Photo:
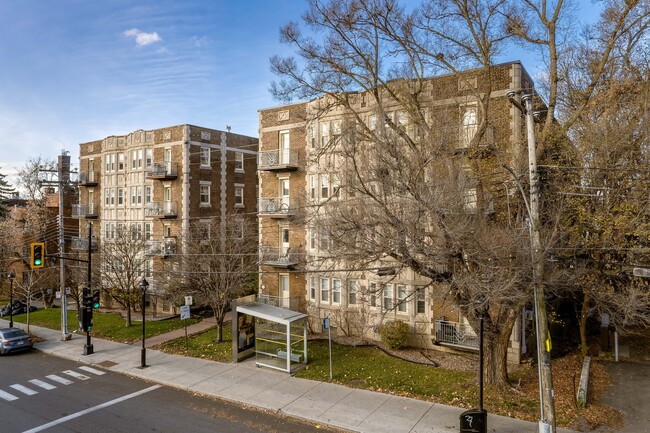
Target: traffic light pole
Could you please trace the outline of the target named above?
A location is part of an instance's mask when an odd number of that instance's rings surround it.
[[[92,239],[92,223],[89,223],[88,244],[87,276],[87,288],[88,296],[92,298],[91,279],[91,261]],[[93,345],[92,345],[90,333],[90,329],[86,328],[86,343],[84,346],[84,355],[89,355],[94,353]],[[90,306],[85,305],[86,300],[84,295],[84,308],[88,309],[87,314],[89,315],[89,319],[92,323],[92,318],[93,306],[91,301]]]

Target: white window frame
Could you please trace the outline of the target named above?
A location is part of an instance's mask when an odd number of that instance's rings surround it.
[[[459,148],[468,148],[478,129],[478,108],[476,103],[470,103],[472,104],[461,105],[462,114],[461,115],[461,121],[459,129]]]
[[[234,187],[234,206],[238,208],[241,208],[245,206],[244,201],[244,191],[245,185],[243,184],[235,184]]]
[[[415,311],[416,314],[426,314],[426,286],[416,286],[415,290],[416,292],[414,297]]]
[[[320,177],[320,198],[323,199],[328,199],[330,195],[330,187],[329,174],[322,174]]]
[[[244,172],[244,153],[242,152],[235,152],[235,172],[242,173]]]
[[[348,305],[356,305],[358,301],[358,280],[348,280],[347,290],[348,298]]]
[[[313,276],[311,277],[310,278],[310,298],[311,300],[315,300],[316,298],[316,292],[317,278]]]
[[[210,148],[205,146],[201,146],[200,151],[200,167],[203,168],[211,168],[211,150]]]
[[[210,198],[211,190],[211,184],[209,183],[201,183],[200,185],[199,194],[199,198],[200,206],[203,207],[210,207],[211,205],[211,196]],[[208,198],[205,201],[204,198]]]
[[[392,283],[384,283],[382,287],[382,309],[388,311],[392,310],[394,307],[394,298],[393,293],[394,287]]]
[[[332,279],[331,283],[332,291],[332,304],[337,304],[337,305],[341,303],[341,280],[339,279]]]
[[[152,186],[150,185],[145,185],[144,196],[144,200],[145,204],[151,203],[152,201]]]
[[[330,282],[329,278],[320,278],[320,302],[323,303],[329,303],[330,295],[329,297],[330,286]]]
[[[406,301],[408,297],[407,287],[403,284],[397,284],[395,289],[397,298],[397,311],[401,313],[408,313],[408,304]]]

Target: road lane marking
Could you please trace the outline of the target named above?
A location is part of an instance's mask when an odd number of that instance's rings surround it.
[[[38,391],[33,390],[24,386],[20,384],[14,384],[9,386],[14,389],[27,395],[34,395],[38,393]]]
[[[104,371],[98,370],[88,366],[80,366],[79,369],[89,372],[96,375],[104,375],[105,373]]]
[[[33,379],[28,381],[33,384],[46,390],[51,390],[56,388],[57,387],[41,380],[37,379]]]
[[[4,391],[0,390],[0,398],[5,399],[3,400],[10,401],[16,400],[19,398],[17,397]]]
[[[45,377],[53,381],[64,385],[68,385],[73,383],[73,382],[69,380],[53,374],[47,376]]]
[[[67,371],[63,371],[62,373],[80,380],[86,380],[90,379],[90,377],[74,371],[72,370],[65,370]]]
[[[93,412],[116,404],[160,388],[162,385],[155,385],[144,389],[93,407],[89,408],[42,425],[23,432],[24,433],[36,433],[71,420]]]

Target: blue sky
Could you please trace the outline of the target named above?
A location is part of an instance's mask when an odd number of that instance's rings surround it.
[[[268,92],[273,76],[269,70],[269,57],[288,52],[279,42],[279,27],[291,20],[297,20],[306,7],[306,0],[109,0],[99,1],[77,0],[0,0],[0,173],[11,175],[31,157],[41,156],[54,159],[64,149],[71,152],[73,164],[77,161],[79,143],[134,131],[187,123],[218,129],[231,125],[234,133],[257,136],[258,121],[257,109],[277,105]],[[590,0],[580,0],[578,15],[593,14]],[[513,57],[505,57],[503,61],[517,60],[522,57],[513,52]],[[529,71],[534,73],[534,66],[522,59]]]

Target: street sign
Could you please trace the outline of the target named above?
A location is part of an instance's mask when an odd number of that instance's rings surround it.
[[[185,296],[185,304],[186,306],[190,306],[193,305],[193,300],[192,296]]]
[[[185,305],[180,307],[180,319],[182,320],[189,319],[190,317],[190,307],[189,305]]]
[[[327,317],[323,319],[323,329],[327,330],[328,329],[330,328],[330,321],[329,317]]]
[[[633,271],[633,275],[637,277],[648,278],[650,278],[650,269],[646,268],[634,268]]]

